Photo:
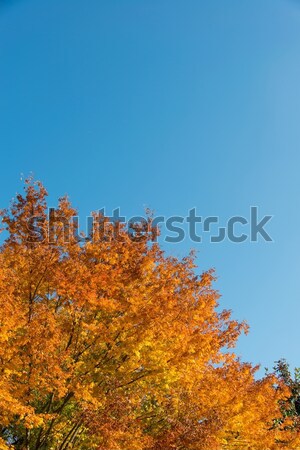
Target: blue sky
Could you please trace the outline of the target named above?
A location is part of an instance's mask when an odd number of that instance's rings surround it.
[[[166,246],[166,251],[182,256],[195,246],[200,270],[215,267],[218,277],[217,287],[222,295],[221,306],[232,309],[236,318],[248,320],[251,333],[239,341],[238,352],[246,360],[272,367],[274,361],[285,356],[293,366],[300,366],[299,343],[300,338],[299,233],[300,99],[300,2],[289,0],[206,0],[89,0],[30,0],[2,1],[0,8],[0,92],[1,208],[21,187],[20,174],[32,173],[44,182],[50,193],[50,205],[54,206],[57,197],[67,192],[83,218],[92,210],[105,206],[108,213],[118,205],[126,216],[143,213],[145,205],[155,210],[156,214],[185,216],[190,208],[196,207],[200,216],[217,215],[223,224],[232,215],[248,215],[251,204],[258,206],[261,215],[270,214],[275,216],[267,227],[275,242],[242,243],[194,244],[187,239],[180,244]]]

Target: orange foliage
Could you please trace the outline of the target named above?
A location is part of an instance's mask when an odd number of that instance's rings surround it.
[[[238,360],[229,348],[233,347],[240,333],[247,330],[247,325],[232,320],[229,311],[217,312],[218,293],[212,287],[214,276],[212,271],[196,276],[193,256],[180,260],[166,256],[159,247],[148,239],[133,242],[125,231],[121,231],[122,239],[95,240],[81,244],[73,237],[67,243],[60,225],[56,224],[55,241],[48,240],[47,194],[41,183],[27,180],[24,196],[19,195],[8,210],[1,213],[9,235],[1,249],[0,294],[0,449],[60,450],[71,449],[125,450],[212,449],[278,449],[289,443],[289,449],[299,446],[297,433],[273,426],[273,420],[281,415],[277,401],[287,395],[284,389],[277,389],[271,376],[259,381],[254,380],[255,368]],[[29,231],[28,222],[34,215],[44,219],[45,240],[36,240]],[[70,219],[76,212],[64,197],[59,203],[60,217]]]

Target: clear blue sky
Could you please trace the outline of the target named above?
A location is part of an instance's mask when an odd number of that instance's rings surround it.
[[[44,182],[50,193],[50,202],[53,207],[57,196],[68,193],[82,216],[105,205],[107,212],[119,205],[124,215],[141,214],[146,205],[165,215],[186,215],[189,208],[196,207],[200,215],[219,215],[223,222],[232,215],[249,215],[249,206],[258,205],[261,213],[275,215],[268,229],[276,242],[203,244],[196,245],[200,270],[215,266],[219,279],[217,285],[222,294],[221,306],[232,309],[236,318],[247,319],[251,327],[250,336],[241,339],[238,350],[243,359],[271,367],[276,359],[285,357],[295,366],[300,366],[299,343],[300,339],[299,234],[300,151],[300,3],[292,0],[188,0],[30,0],[2,1],[0,9],[0,90],[1,208],[21,187],[20,174],[32,172]],[[167,250],[177,255],[186,254],[194,244],[187,240],[180,244],[167,246]]]

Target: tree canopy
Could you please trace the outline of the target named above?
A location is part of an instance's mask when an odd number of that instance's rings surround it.
[[[213,270],[198,274],[193,254],[181,260],[165,254],[157,243],[153,243],[145,232],[142,239],[131,239],[122,227],[117,239],[111,233],[104,239],[78,240],[73,232],[66,240],[64,224],[69,223],[71,232],[75,226],[69,219],[76,214],[67,197],[60,198],[57,210],[59,219],[51,230],[47,207],[47,192],[41,183],[28,179],[25,185],[25,193],[16,197],[9,208],[1,213],[7,235],[0,252],[0,449],[59,450],[137,450],[274,449],[286,447],[297,448],[299,441],[297,428],[285,426],[288,417],[282,412],[282,404],[290,395],[289,386],[280,378],[268,375],[256,382],[254,375],[257,367],[241,362],[232,350],[240,334],[247,331],[247,325],[231,319],[231,311],[218,309],[219,293],[213,288],[214,274]],[[32,226],[33,219],[42,226],[42,233]],[[54,239],[49,239],[49,232],[54,232]]]

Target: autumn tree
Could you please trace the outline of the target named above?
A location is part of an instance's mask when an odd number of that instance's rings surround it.
[[[2,211],[2,219],[7,235],[0,252],[0,449],[60,450],[73,449],[123,450],[214,449],[279,449],[286,431],[274,426],[274,418],[282,416],[280,401],[286,398],[288,388],[271,374],[258,382],[253,378],[256,368],[239,360],[232,351],[240,332],[247,332],[247,326],[232,319],[229,311],[217,310],[219,295],[213,288],[214,274],[211,270],[198,276],[193,255],[180,260],[165,255],[157,243],[151,241],[151,227],[138,231],[134,240],[120,224],[117,235],[113,226],[101,214],[95,213],[92,239],[79,239],[75,221],[70,220],[76,213],[66,197],[61,198],[52,221],[47,209],[47,192],[41,183],[30,179],[26,181],[24,195],[18,195],[7,210]],[[100,231],[105,225],[108,229],[104,236]]]
[[[286,389],[286,395],[281,398],[279,402],[281,412],[281,416],[274,420],[274,427],[284,432],[281,441],[282,445],[286,444],[287,446],[291,446],[291,444],[300,446],[300,442],[299,438],[300,432],[300,368],[294,368],[294,375],[285,359],[279,359],[276,363],[273,369],[276,376],[280,382],[278,386],[279,390]]]

